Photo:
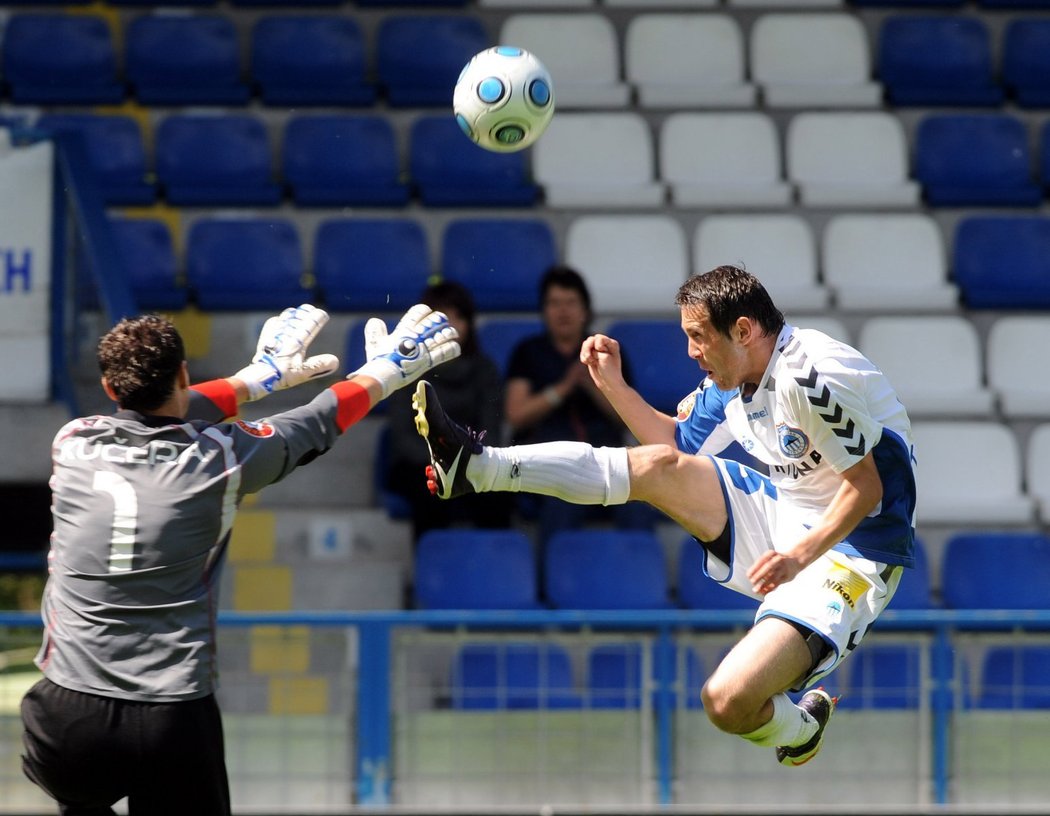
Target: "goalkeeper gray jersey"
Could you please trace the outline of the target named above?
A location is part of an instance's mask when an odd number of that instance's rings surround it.
[[[146,701],[179,701],[210,695],[215,687],[214,633],[219,575],[239,501],[329,449],[344,429],[368,410],[357,385],[342,383],[321,393],[311,403],[257,422],[223,422],[223,409],[201,393],[192,394],[188,418],[152,417],[128,411],[73,420],[61,429],[53,442],[53,530],[42,610],[46,633],[36,662],[51,681],[70,689],[107,696]],[[353,402],[353,417],[348,419],[348,402]]]

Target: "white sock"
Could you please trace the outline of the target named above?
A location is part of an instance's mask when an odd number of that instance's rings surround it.
[[[500,448],[485,447],[481,453],[473,455],[468,463],[466,477],[478,492],[497,491],[533,493],[556,497],[575,504],[598,505],[614,505],[627,503],[630,487],[627,452],[625,448],[594,447],[581,442],[551,442]]]
[[[751,732],[741,735],[742,738],[761,746],[795,746],[804,744],[817,732],[818,722],[793,703],[786,694],[782,693],[772,697],[774,708],[773,716],[768,722]]]

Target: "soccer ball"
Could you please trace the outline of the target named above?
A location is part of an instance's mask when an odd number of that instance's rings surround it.
[[[481,147],[496,152],[512,152],[521,150],[533,144],[545,130],[553,115],[555,103],[552,81],[549,72],[533,54],[520,48],[505,46],[496,46],[476,54],[463,69],[456,83],[453,99],[453,109],[458,123],[466,135]]]

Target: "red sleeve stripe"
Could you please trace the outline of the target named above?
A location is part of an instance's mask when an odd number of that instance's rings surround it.
[[[225,417],[232,417],[238,413],[239,408],[235,388],[224,379],[215,379],[191,386],[191,389],[206,397],[220,409]]]
[[[364,417],[369,411],[371,407],[371,399],[367,390],[357,383],[347,380],[343,380],[331,386],[337,397],[338,403],[336,422],[341,433]]]

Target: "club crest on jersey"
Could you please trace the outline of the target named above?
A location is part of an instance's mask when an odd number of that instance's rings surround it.
[[[260,438],[267,438],[275,435],[275,429],[268,421],[253,421],[237,420],[234,424],[242,431],[252,436]]]
[[[801,459],[809,449],[810,444],[806,435],[799,429],[780,423],[776,427],[780,450],[785,456],[791,459]]]
[[[676,416],[677,421],[684,421],[689,418],[695,406],[696,398],[696,390],[680,401],[677,407]]]

